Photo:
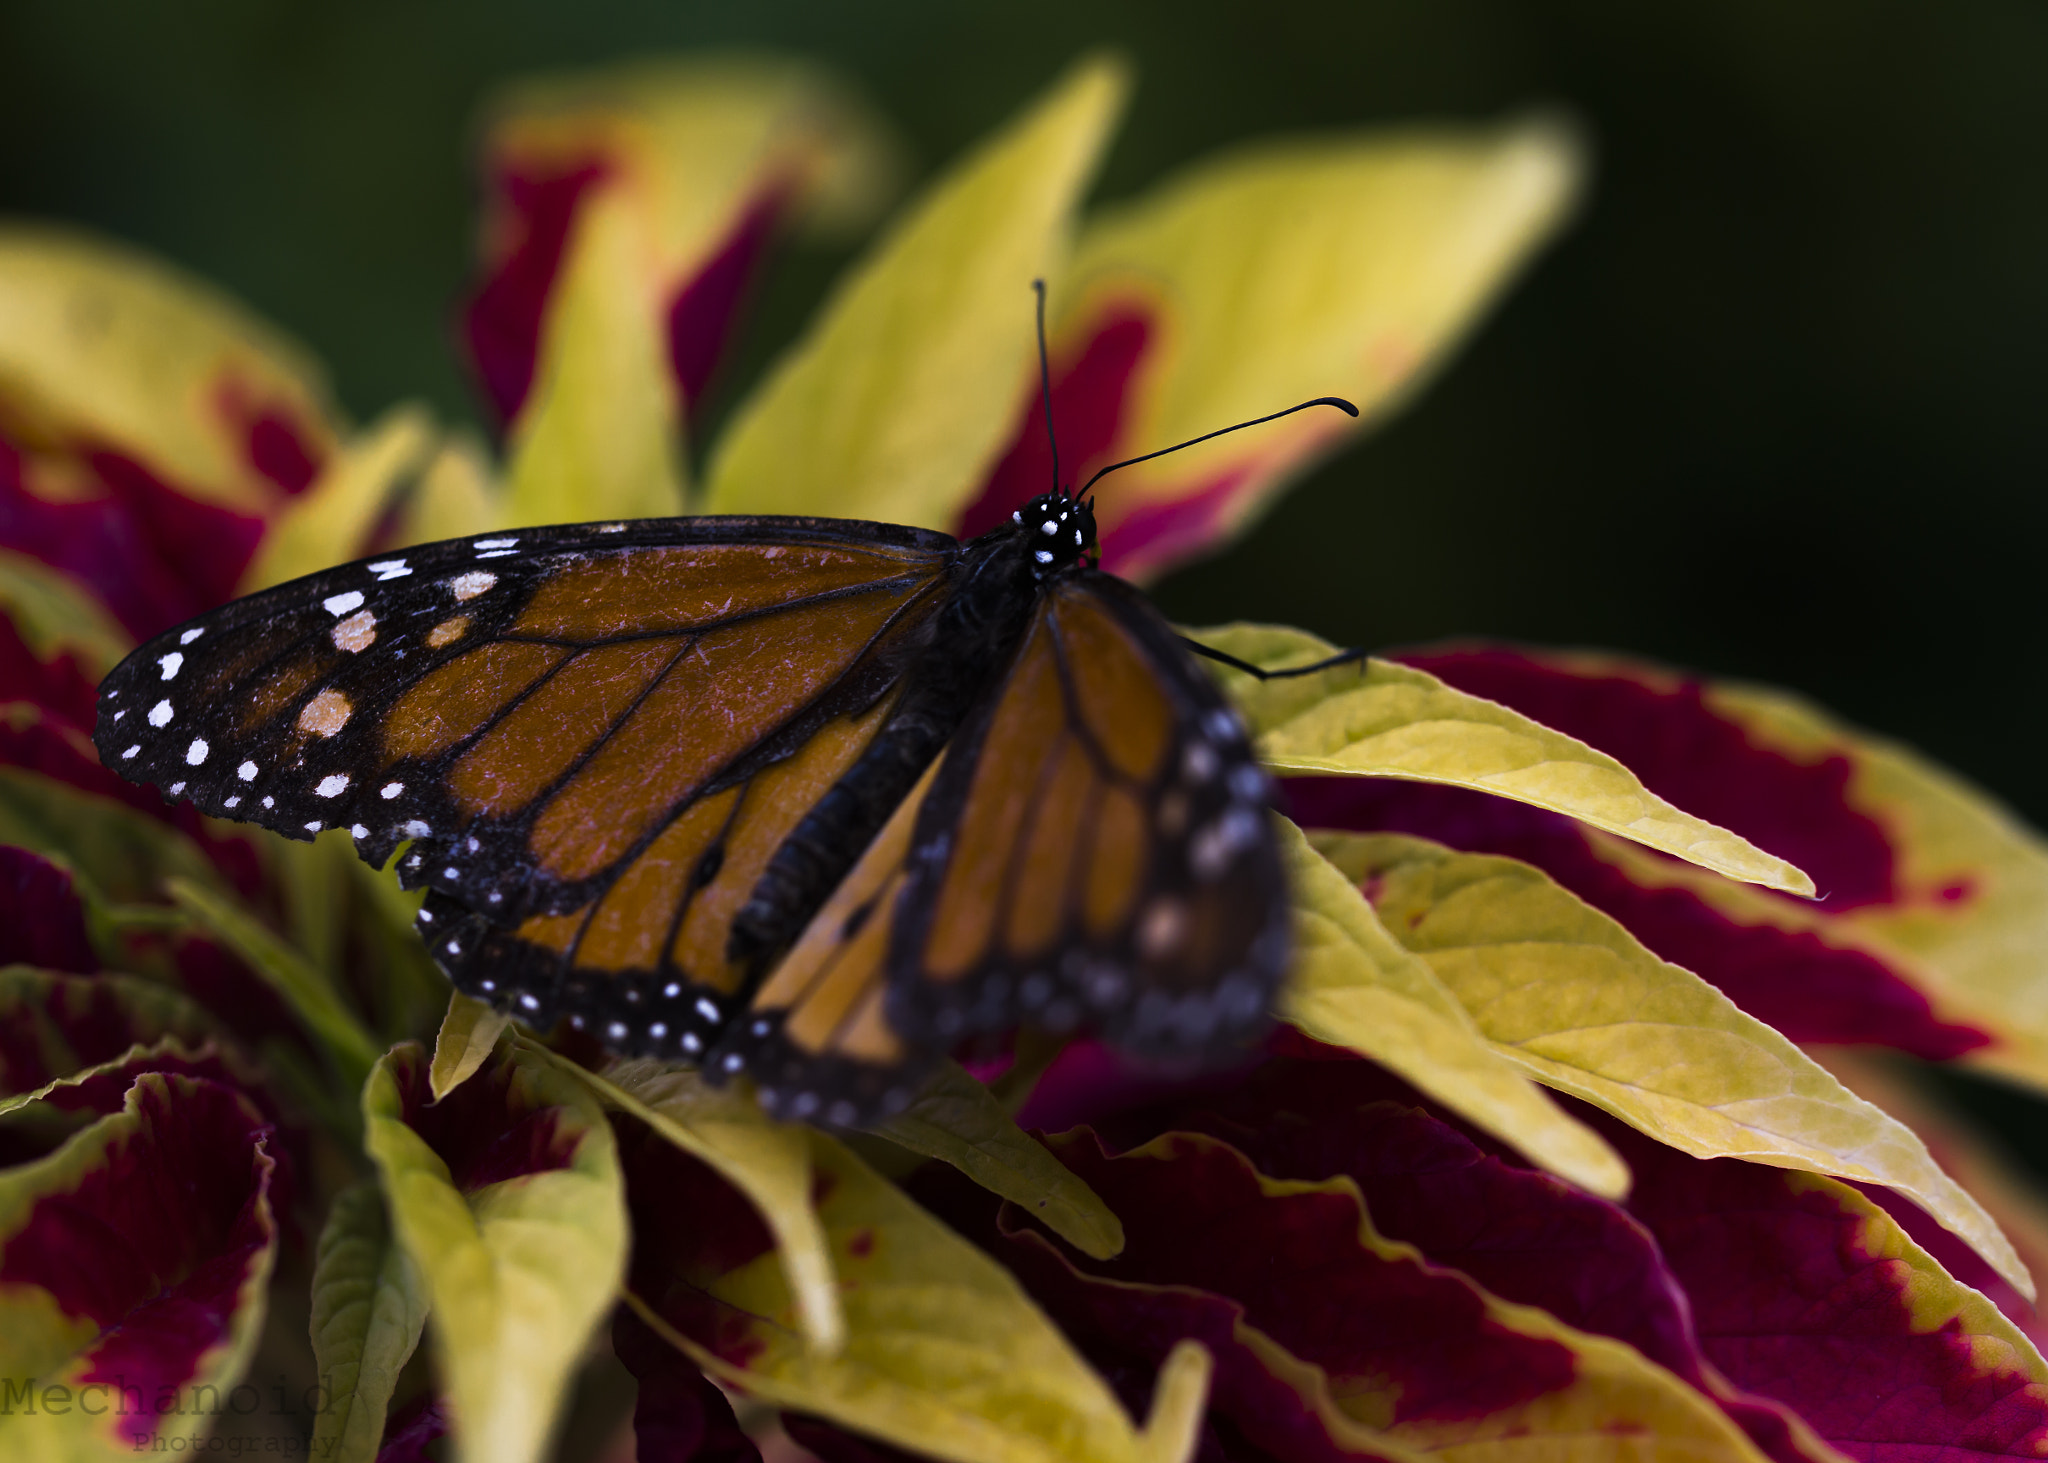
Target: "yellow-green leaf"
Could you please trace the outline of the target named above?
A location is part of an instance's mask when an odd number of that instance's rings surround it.
[[[388,1408],[400,1371],[417,1346],[427,1316],[427,1295],[417,1266],[393,1239],[382,1195],[374,1183],[361,1183],[343,1192],[334,1202],[318,1243],[311,1289],[311,1332],[322,1404],[315,1414],[311,1456],[329,1463],[374,1463],[381,1442]]]
[[[520,414],[510,446],[509,489],[502,527],[518,527],[600,519],[670,516],[682,512],[683,492],[679,404],[669,375],[655,283],[641,266],[646,224],[626,196],[603,189],[579,212],[567,246],[562,273],[549,300],[532,392]]]
[[[83,233],[48,225],[12,223],[0,227],[0,411],[15,442],[41,449],[85,442],[116,446],[141,458],[164,479],[203,499],[257,509],[274,500],[279,490],[252,465],[239,409],[254,408],[285,415],[310,451],[325,453],[337,423],[322,372],[303,348],[211,286],[137,250]]]
[[[1493,702],[1457,691],[1425,672],[1375,658],[1308,676],[1264,682],[1220,666],[1216,672],[1258,738],[1260,757],[1278,772],[1382,776],[1463,786],[1553,810],[1736,879],[1808,896],[1816,891],[1808,875],[1724,829],[1685,813],[1654,794],[1614,758]],[[1276,626],[1235,624],[1190,631],[1191,638],[1265,669],[1311,664],[1337,649],[1307,633]]]
[[[1200,1425],[1209,1370],[1207,1353],[1185,1342],[1163,1364],[1148,1423],[1135,1430],[1115,1395],[995,1260],[956,1235],[821,1131],[803,1130],[812,1166],[824,1182],[819,1212],[844,1289],[847,1342],[833,1357],[803,1344],[790,1323],[795,1308],[780,1264],[767,1255],[715,1276],[679,1273],[674,1280],[699,1290],[718,1307],[721,1344],[715,1351],[661,1312],[661,1295],[633,1295],[635,1310],[715,1378],[775,1405],[824,1417],[932,1458],[974,1463],[1185,1463]],[[634,1272],[667,1278],[663,1238],[648,1237]]]
[[[152,979],[109,971],[87,976],[67,974],[17,964],[0,966],[0,1029],[8,1033],[6,1058],[0,1061],[0,1115],[42,1098],[60,1084],[76,1084],[95,1073],[121,1068],[142,1054],[191,1059],[201,1052],[213,1053],[214,1021],[184,994]],[[79,1049],[105,1051],[110,1040],[126,1039],[128,1048],[110,1059],[87,1063]],[[40,1087],[22,1088],[22,1083],[36,1077],[49,1078]]]
[[[423,1051],[409,1044],[380,1059],[364,1089],[365,1148],[376,1162],[397,1240],[423,1276],[435,1320],[436,1345],[463,1463],[531,1463],[545,1456],[565,1392],[596,1327],[613,1305],[625,1264],[627,1231],[622,1180],[610,1125],[590,1092],[530,1046],[515,1042],[494,1069],[490,1087],[475,1079],[456,1096],[473,1107],[438,1131],[453,1153],[438,1152],[416,1127],[429,1100]],[[449,1160],[466,1165],[511,1127],[544,1117],[551,1144],[527,1172],[491,1174],[473,1187],[460,1187]]]
[[[639,58],[620,64],[520,81],[487,105],[485,150],[499,170],[531,176],[557,174],[600,158],[607,169],[604,185],[630,193],[649,221],[654,250],[645,265],[671,282],[690,278],[729,238],[740,216],[765,194],[784,193],[798,223],[824,236],[840,236],[870,223],[892,188],[900,163],[883,125],[849,90],[816,65],[766,55],[700,55]]]
[[[1916,1134],[1849,1090],[1777,1032],[1748,1015],[1696,975],[1658,959],[1618,924],[1525,863],[1500,857],[1459,853],[1419,838],[1319,832],[1313,845],[1354,883],[1367,886],[1387,928],[1432,968],[1492,1044],[1539,1080],[1600,1107],[1671,1147],[1701,1158],[1730,1157],[1886,1185],[1909,1197],[1967,1242],[2023,1294],[2034,1294],[2026,1268],[1984,1208],[1939,1169]]]
[[[504,502],[488,451],[472,432],[460,430],[448,434],[422,472],[399,517],[396,543],[408,546],[470,536],[506,526],[501,520]]]
[[[1403,949],[1381,924],[1353,881],[1315,850],[1294,825],[1276,817],[1273,821],[1289,865],[1296,916],[1297,954],[1278,1002],[1281,1017],[1318,1040],[1352,1049],[1378,1062],[1469,1120],[1511,1144],[1540,1166],[1598,1194],[1615,1198],[1627,1192],[1627,1166],[1603,1139],[1563,1111],[1544,1091],[1489,1046],[1461,1005],[1423,962]]]
[[[1354,1179],[1278,1180],[1259,1173],[1240,1151],[1211,1136],[1172,1131],[1112,1158],[1084,1131],[1054,1140],[1075,1168],[1128,1209],[1137,1281],[1118,1276],[1118,1267],[1074,1266],[1035,1231],[1005,1226],[1049,1302],[1063,1315],[1109,1317],[1104,1340],[1126,1344],[1171,1324],[1203,1325],[1202,1312],[1230,1326],[1231,1341],[1251,1351],[1321,1419],[1336,1448],[1275,1448],[1283,1456],[1327,1457],[1342,1452],[1399,1460],[1445,1455],[1481,1463],[1522,1456],[1619,1463],[1652,1459],[1763,1463],[1761,1452],[1714,1402],[1625,1342],[1578,1330],[1539,1308],[1506,1302],[1456,1270],[1438,1268],[1417,1246],[1378,1233]],[[1230,1423],[1269,1423],[1275,1410],[1247,1404],[1255,1383],[1219,1400]],[[1302,1349],[1298,1355],[1275,1339],[1290,1332]],[[1186,1246],[1190,1232],[1211,1243]],[[1392,1302],[1378,1313],[1369,1297]]]
[[[430,1070],[430,1089],[436,1102],[469,1078],[482,1065],[510,1024],[510,1018],[485,1003],[452,990],[446,1012],[436,1038]]]
[[[831,1251],[812,1202],[812,1172],[803,1127],[775,1122],[746,1093],[712,1087],[693,1071],[671,1070],[650,1059],[615,1062],[601,1075],[572,1069],[607,1102],[643,1121],[666,1140],[699,1159],[748,1197],[776,1238],[778,1262],[784,1269],[806,1343],[822,1354],[835,1353],[845,1342],[845,1323]]]
[[[222,893],[188,878],[173,878],[167,886],[174,900],[194,921],[242,958],[284,999],[298,1019],[336,1061],[351,1083],[367,1071],[378,1056],[379,1047],[337,988],[300,953]]]
[[[1894,898],[1833,911],[1819,907],[1828,939],[1874,946],[1889,964],[1907,966],[1943,1019],[1978,1027],[1995,1039],[1963,1060],[2040,1088],[2048,1087],[2048,841],[1986,792],[1908,748],[1844,725],[1810,703],[1789,693],[1754,686],[1715,685],[1707,693],[1707,709],[1738,721],[1758,744],[1800,759],[1845,758],[1851,771],[1845,797],[1852,808],[1879,822],[1891,847]],[[1737,917],[1786,922],[1779,911],[1751,906]]]
[[[395,497],[407,476],[419,467],[434,444],[433,424],[425,409],[414,404],[395,407],[332,455],[311,487],[286,502],[273,519],[256,556],[242,578],[242,592],[253,592],[367,553],[378,519]]]
[[[99,601],[68,576],[24,554],[0,548],[0,609],[38,658],[49,659],[67,651],[78,656],[89,674],[103,674],[128,653],[134,642]]]
[[[839,287],[819,321],[740,409],[711,464],[708,511],[821,513],[945,528],[975,491],[1007,438],[1033,360],[1031,279],[1046,274],[1064,248],[1074,206],[1090,178],[1126,90],[1121,68],[1098,58],[1080,64],[1048,97],[939,180]]]
[[[955,1063],[947,1062],[905,1110],[874,1126],[871,1131],[911,1151],[946,1162],[989,1191],[1018,1204],[1083,1253],[1105,1260],[1123,1249],[1123,1229],[1117,1218],[1089,1187],[1018,1126],[988,1088]]]
[[[0,1169],[0,1246],[10,1265],[0,1301],[0,1457],[46,1463],[106,1463],[115,1458],[200,1453],[211,1410],[197,1398],[225,1397],[245,1378],[257,1349],[279,1244],[273,1207],[274,1129],[250,1101],[222,1083],[161,1072],[137,1073],[119,1101],[45,1154]],[[164,1410],[122,1404],[120,1364],[138,1357],[175,1388],[178,1404]],[[207,1182],[194,1182],[193,1153],[206,1154]],[[158,1396],[145,1373],[146,1399]]]
[[[149,902],[167,899],[166,880],[174,876],[218,889],[221,880],[211,861],[180,832],[125,805],[24,770],[0,766],[0,843],[12,844],[61,858],[81,882],[88,899]]]
[[[1155,533],[1115,554],[1118,573],[1146,577],[1240,529],[1290,476],[1397,407],[1434,371],[1526,258],[1566,217],[1582,171],[1575,139],[1551,121],[1525,121],[1498,128],[1404,129],[1260,142],[1200,161],[1153,190],[1088,220],[1068,271],[1056,283],[1055,354],[1072,354],[1110,318],[1145,318],[1152,336],[1137,390],[1100,462],[1130,457],[1318,396],[1343,395],[1362,408],[1362,419],[1310,412],[1126,470],[1096,510],[1106,543],[1116,542],[1118,525],[1154,510],[1200,499],[1201,522],[1189,532]]]
[[[35,1088],[0,1095],[0,1118],[44,1102],[53,1095],[118,1071],[168,1070],[181,1071],[199,1055],[177,1037],[168,1037],[149,1043],[137,1042],[113,1057],[84,1066],[77,1066]],[[7,977],[22,975],[44,975],[48,973],[25,967],[0,967],[0,983],[7,983]],[[207,1055],[215,1054],[209,1044]]]

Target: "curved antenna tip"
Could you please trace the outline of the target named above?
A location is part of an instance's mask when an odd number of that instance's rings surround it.
[[[1353,418],[1360,417],[1359,409],[1347,399],[1330,396],[1316,398],[1264,416],[1213,431],[1181,443],[1104,467],[1095,473],[1080,490],[1085,493],[1098,481],[1111,472],[1178,451],[1222,435],[1265,423],[1317,406],[1331,406],[1341,409]]]

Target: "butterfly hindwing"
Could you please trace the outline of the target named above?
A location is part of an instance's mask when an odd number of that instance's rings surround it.
[[[1051,583],[1003,681],[960,729],[921,812],[891,941],[891,1018],[909,1041],[946,1043],[1025,1022],[1061,1032],[1084,1024],[1120,1047],[1164,1058],[1208,1059],[1229,1052],[1262,1028],[1290,949],[1284,875],[1269,821],[1270,789],[1238,717],[1156,610],[1123,580],[1080,570]]]
[[[967,1037],[1029,1024],[1060,1032],[1086,1024],[1117,1044],[1158,1058],[1200,1060],[1232,1052],[1262,1029],[1289,950],[1283,871],[1268,820],[1269,788],[1236,715],[1154,609],[1118,579],[1084,571],[1049,585],[1006,671],[970,712],[946,751],[754,998],[720,1056],[757,1076],[764,1101],[790,1116],[834,1119],[899,1102],[934,1061]]]

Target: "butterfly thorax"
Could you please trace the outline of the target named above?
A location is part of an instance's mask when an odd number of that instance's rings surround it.
[[[979,695],[1005,672],[1048,582],[1073,569],[1095,546],[1094,516],[1086,503],[1061,493],[1042,495],[1015,512],[1010,523],[962,544],[949,571],[950,593],[918,638],[901,673],[907,689],[862,757],[818,803],[784,842],[732,926],[730,954],[759,974],[781,957],[817,906],[944,746]]]

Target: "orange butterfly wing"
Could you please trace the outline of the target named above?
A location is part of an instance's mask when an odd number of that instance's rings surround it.
[[[1267,811],[1270,790],[1237,717],[1163,620],[1136,592],[1111,576],[1082,572],[1050,584],[1002,679],[979,703],[929,774],[754,998],[750,1014],[727,1040],[732,1068],[756,1072],[764,1103],[797,1118],[834,1115],[835,1093],[892,1106],[931,1062],[965,1038],[1026,1023],[1061,1032],[1086,1023],[1116,1044],[1164,1059],[1214,1060],[1261,1033],[1290,949],[1284,876]]]
[[[420,928],[457,984],[543,1029],[563,1010],[620,1049],[696,1057],[723,1028],[752,973],[732,956],[731,926],[784,837],[869,746],[898,695],[900,676],[943,593],[957,546],[945,536],[861,523],[720,518],[549,529],[447,543],[325,572],[232,604],[147,645],[108,678],[97,737],[106,762],[203,808],[303,838],[326,827],[348,827],[364,857],[379,864],[407,841],[400,877],[431,890]]]

